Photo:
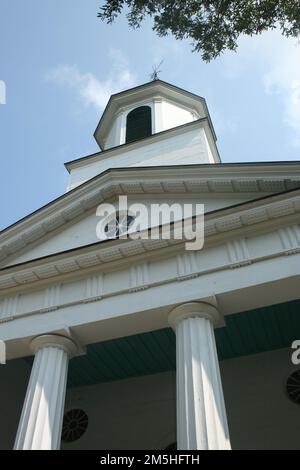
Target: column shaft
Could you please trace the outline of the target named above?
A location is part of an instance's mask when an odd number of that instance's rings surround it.
[[[193,302],[176,307],[170,315],[169,320],[176,333],[176,358],[177,368],[176,372],[177,390],[177,445],[179,450],[213,450],[230,449],[230,444],[226,413],[217,354],[215,340],[213,323],[218,321],[219,315],[216,309],[208,304]]]
[[[26,450],[47,450],[60,448],[61,432],[65,398],[68,366],[68,342],[75,348],[74,343],[67,338],[63,338],[64,344],[51,344],[50,342],[39,348],[36,352],[18,429],[14,448]]]

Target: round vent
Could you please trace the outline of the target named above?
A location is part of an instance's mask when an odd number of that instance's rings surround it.
[[[104,228],[104,233],[105,231],[106,238],[113,238],[118,237],[127,233],[134,220],[134,217],[130,215],[126,212],[117,212],[115,216],[111,217],[106,224]]]
[[[289,398],[294,402],[298,404],[300,404],[300,370],[298,370],[294,372],[288,377],[286,384],[286,388]]]
[[[69,411],[64,415],[63,423],[62,436],[62,440],[65,442],[72,442],[78,440],[85,432],[88,426],[88,416],[83,410],[79,409],[73,409]]]

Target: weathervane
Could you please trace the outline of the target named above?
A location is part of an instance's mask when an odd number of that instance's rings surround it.
[[[161,70],[159,69],[162,64],[163,63],[165,59],[164,59],[157,65],[152,67],[153,71],[152,75],[151,73],[150,76],[150,80],[153,81],[157,80],[159,79],[158,74],[161,73]]]

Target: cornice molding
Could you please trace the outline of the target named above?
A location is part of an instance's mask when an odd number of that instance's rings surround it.
[[[227,171],[222,178],[220,167],[200,168],[185,167],[178,177],[178,168],[129,168],[128,171],[111,170],[81,186],[10,227],[0,233],[0,262],[24,249],[31,244],[36,242],[47,236],[67,223],[84,215],[86,211],[91,209],[109,198],[120,195],[147,194],[151,195],[156,194],[196,194],[241,193],[268,193],[292,190],[300,187],[300,167],[298,175],[294,176],[290,174],[280,177],[276,174],[268,177],[245,177],[243,172],[230,170],[235,176],[229,176]],[[285,208],[278,207],[275,211],[285,213]],[[215,230],[222,231],[223,221]],[[261,218],[267,220],[262,211]]]
[[[61,278],[59,283],[54,279],[44,279],[40,283],[20,285],[10,289],[0,289],[0,323],[8,322],[13,320],[51,312],[57,310],[94,302],[100,302],[126,294],[130,295],[141,294],[145,289],[159,287],[178,282],[189,281],[193,282],[193,278],[200,277],[205,282],[205,276],[216,275],[233,268],[238,269],[251,269],[250,265],[278,260],[286,255],[299,255],[300,249],[299,243],[294,239],[290,240],[290,233],[299,235],[300,231],[299,223],[279,229],[274,233],[265,233],[265,241],[260,235],[256,240],[255,236],[251,242],[249,238],[237,238],[232,241],[235,245],[235,251],[230,253],[228,242],[224,242],[221,254],[218,245],[216,253],[209,251],[209,258],[218,261],[206,264],[201,256],[197,258],[197,252],[185,252],[182,247],[180,252],[175,251],[167,253],[165,249],[157,252],[156,257],[150,256],[147,261],[143,259],[127,259],[127,276],[123,277],[123,282],[116,287],[115,279],[112,274],[117,265],[105,272],[105,267],[111,268],[112,262],[100,265],[101,272],[99,275],[99,266],[95,265],[88,270],[79,270],[70,273],[71,278]],[[154,275],[157,271],[161,257],[160,253],[166,256],[167,275],[162,276]],[[30,304],[23,305],[23,294],[33,295],[34,301]],[[75,283],[73,289],[73,296],[64,297],[65,289],[69,292],[70,281]],[[273,248],[266,251],[261,249],[261,243]],[[81,284],[80,295],[78,295],[78,279]],[[292,266],[300,265],[296,258]],[[48,285],[54,281],[51,292]],[[265,270],[263,265],[257,269]],[[248,256],[247,263],[244,256]],[[288,246],[285,240],[289,239]],[[61,289],[62,295],[58,295]]]
[[[177,254],[177,280],[184,280],[198,275],[194,268],[193,252],[187,252],[184,248],[185,240],[171,239],[169,240],[124,240],[118,239],[103,243],[99,243],[64,253],[5,268],[0,271],[0,292],[16,288],[36,285],[46,282],[57,283],[55,287],[50,288],[44,310],[54,309],[56,301],[59,297],[59,284],[61,280],[67,277],[73,278],[83,276],[101,267],[101,271],[116,270],[131,266],[137,262],[145,263],[143,268],[131,268],[131,291],[148,288],[147,259],[164,256],[173,253]],[[244,236],[277,229],[281,235],[282,244],[280,254],[297,254],[300,249],[300,239],[298,223],[300,222],[300,194],[285,201],[269,201],[263,205],[261,200],[259,205],[242,210],[237,208],[226,215],[219,212],[208,214],[205,220],[205,247],[224,244],[228,253],[229,267],[236,268],[251,264],[251,261]],[[88,289],[93,293],[92,297],[98,298],[102,297],[102,279],[98,278],[90,282]],[[287,233],[288,225],[292,226]]]

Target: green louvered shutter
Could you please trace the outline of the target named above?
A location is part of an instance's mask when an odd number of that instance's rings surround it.
[[[127,115],[126,132],[126,143],[132,142],[149,136],[152,134],[151,117],[151,108],[148,106],[142,106],[133,110]]]

